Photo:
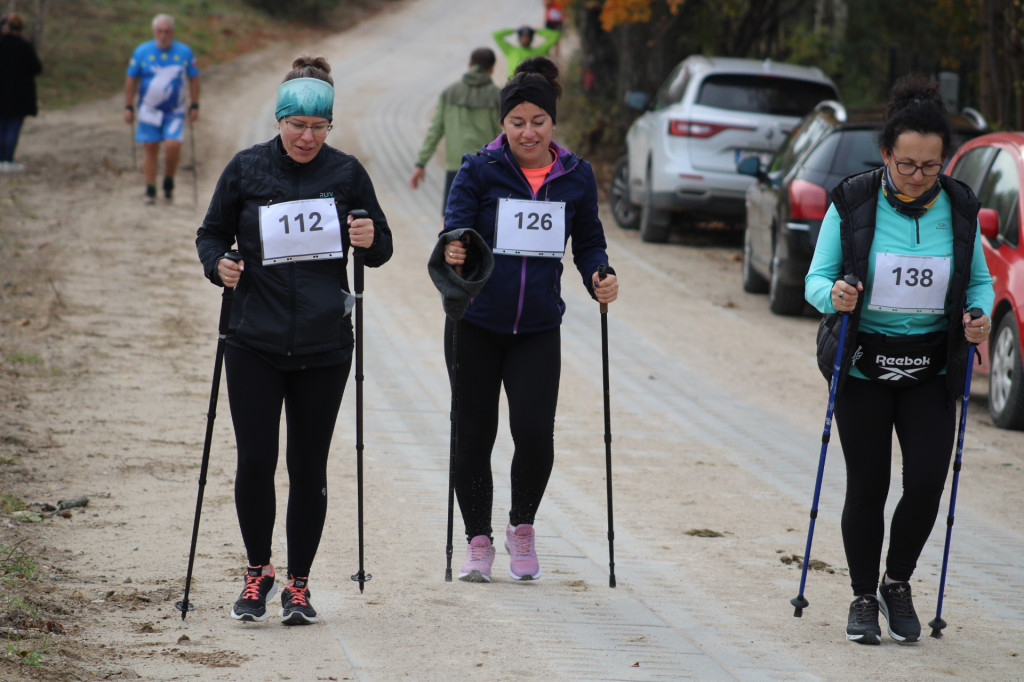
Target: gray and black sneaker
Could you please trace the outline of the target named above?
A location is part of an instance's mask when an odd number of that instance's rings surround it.
[[[879,602],[873,595],[864,595],[854,600],[850,606],[847,630],[847,639],[861,644],[874,645],[880,644],[881,630],[879,624]]]
[[[145,188],[145,204],[150,205],[155,204],[156,200],[156,186],[151,184],[147,184]]]
[[[913,605],[911,594],[911,585],[907,582],[895,582],[891,584],[884,584],[884,578],[877,591],[880,611],[886,617],[888,633],[896,641],[909,643],[919,641],[921,633],[921,625]]]
[[[265,602],[276,594],[277,584],[272,568],[269,574],[263,574],[263,566],[248,566],[245,578],[245,585],[242,592],[232,608],[231,616],[238,620],[249,622],[261,622],[267,619],[268,613]]]
[[[308,578],[293,578],[292,583],[283,588],[281,600],[282,602],[281,617],[284,625],[303,625],[318,622],[317,613],[309,601],[310,593],[308,586]]]

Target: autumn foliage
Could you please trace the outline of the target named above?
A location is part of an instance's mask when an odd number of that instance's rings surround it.
[[[652,0],[606,0],[602,8],[600,19],[602,27],[605,31],[610,31],[617,26],[630,23],[644,23],[650,21],[652,14]],[[671,14],[677,13],[684,0],[665,0]]]

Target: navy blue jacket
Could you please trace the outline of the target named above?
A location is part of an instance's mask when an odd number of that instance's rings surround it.
[[[450,190],[442,233],[459,228],[472,228],[484,238],[493,250],[498,200],[504,198],[566,202],[566,243],[571,236],[573,260],[585,286],[593,297],[591,278],[601,264],[607,265],[606,241],[598,212],[596,182],[590,164],[552,142],[557,159],[536,195],[501,135],[475,155],[466,155]],[[561,295],[562,263],[560,259],[495,254],[495,268],[487,283],[472,301],[462,320],[498,333],[532,333],[559,327],[565,308]]]

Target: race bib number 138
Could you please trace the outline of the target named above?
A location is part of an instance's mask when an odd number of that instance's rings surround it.
[[[943,314],[950,277],[951,259],[943,256],[920,256],[884,252],[876,254],[873,286],[868,308],[880,311],[902,313],[922,313]]]
[[[269,265],[296,261],[320,259],[338,259],[344,256],[340,222],[334,200],[327,198],[286,202],[260,207],[259,222],[264,265]]]

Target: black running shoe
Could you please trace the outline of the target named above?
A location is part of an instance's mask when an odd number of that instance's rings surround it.
[[[175,186],[174,182],[174,178],[169,176],[165,176],[163,180],[163,189],[165,196],[168,201],[172,200],[174,188]]]
[[[866,595],[853,600],[850,607],[847,630],[847,639],[861,644],[874,645],[880,644],[881,630],[879,624],[879,602],[874,596]]]
[[[236,619],[248,622],[261,622],[267,619],[268,615],[266,602],[276,594],[277,585],[273,571],[267,575],[263,575],[263,566],[248,566],[245,578],[245,585],[242,592],[232,608],[231,616]]]
[[[921,625],[913,605],[911,594],[911,585],[907,582],[897,582],[886,585],[884,579],[877,592],[880,610],[887,620],[887,627],[889,635],[898,642],[916,642],[920,639],[921,631]]]
[[[310,591],[308,587],[308,578],[294,578],[292,583],[284,588],[282,592],[282,607],[281,614],[283,625],[303,625],[318,622],[317,614],[310,602]]]
[[[145,190],[145,202],[147,205],[151,205],[155,203],[156,199],[156,186],[154,185],[147,184]]]

